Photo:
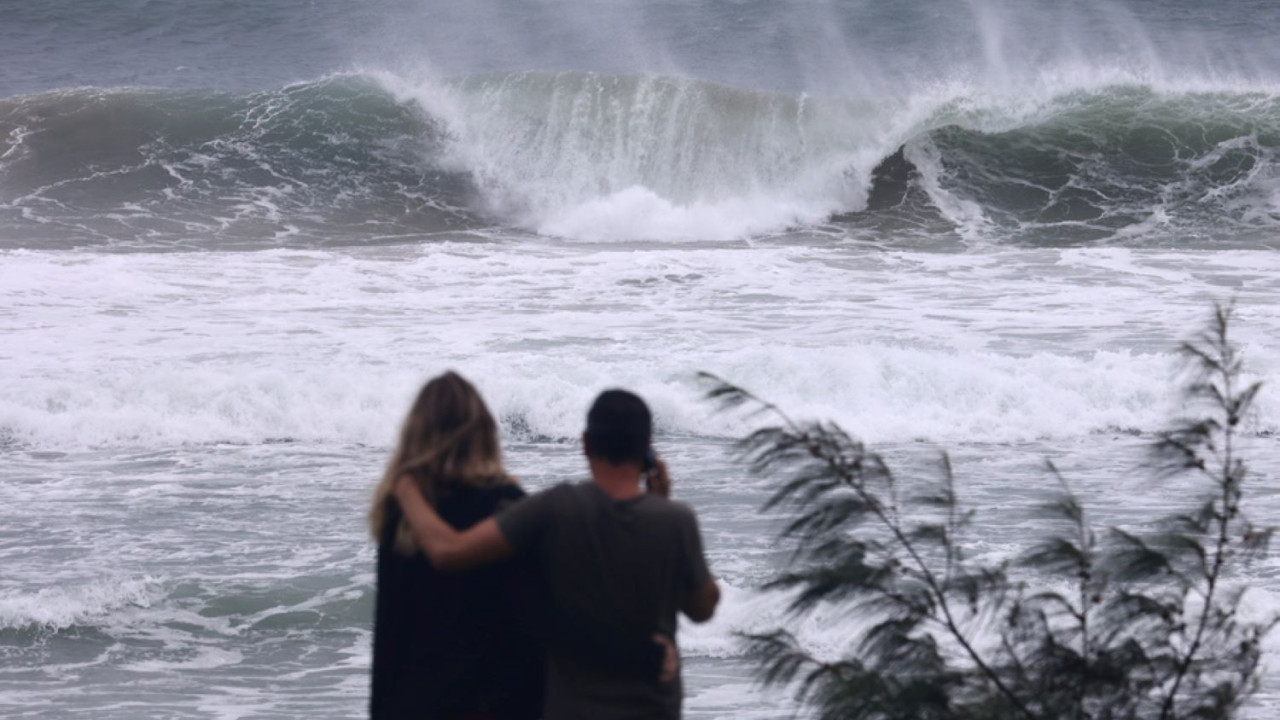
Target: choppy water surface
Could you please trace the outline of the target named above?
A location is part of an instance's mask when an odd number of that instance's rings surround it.
[[[1267,4],[1082,3],[1032,10],[1005,3],[921,3],[910,9],[855,4],[720,2],[528,6],[391,1],[348,8],[282,0],[254,5],[123,2],[112,12],[64,1],[10,10],[0,38],[0,250],[0,715],[27,718],[359,717],[366,703],[374,554],[363,527],[364,508],[408,399],[426,377],[452,367],[475,379],[501,419],[511,467],[533,489],[584,473],[575,442],[588,401],[604,386],[631,386],[651,400],[682,499],[695,504],[727,597],[715,622],[682,630],[693,718],[789,718],[790,700],[755,688],[734,634],[782,622],[784,600],[756,589],[783,561],[760,507],[771,486],[731,462],[729,446],[747,424],[700,401],[693,373],[711,370],[805,416],[832,417],[915,468],[942,446],[954,452],[964,494],[979,510],[975,550],[1000,557],[1037,534],[1023,511],[1051,486],[1040,464],[1053,457],[1106,521],[1133,522],[1193,495],[1189,487],[1156,483],[1138,468],[1143,443],[1182,407],[1172,382],[1176,344],[1205,319],[1211,300],[1235,297],[1250,371],[1275,386],[1280,288],[1280,79],[1272,74],[1275,13]],[[1278,516],[1277,396],[1265,390],[1249,428],[1259,522]],[[823,611],[798,629],[813,651],[833,652],[859,629],[859,618]],[[1280,578],[1274,560],[1252,569],[1249,614],[1280,609]],[[1272,669],[1247,716],[1266,719],[1280,704]]]

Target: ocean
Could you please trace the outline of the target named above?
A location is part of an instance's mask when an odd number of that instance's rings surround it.
[[[695,507],[726,598],[712,623],[681,628],[688,718],[792,718],[798,708],[785,692],[759,689],[736,635],[789,623],[785,598],[759,588],[787,562],[776,519],[759,511],[778,480],[750,475],[732,453],[751,419],[717,412],[695,380],[699,370],[724,376],[802,417],[834,419],[909,469],[949,450],[963,500],[977,509],[974,552],[1006,558],[1041,532],[1027,510],[1056,487],[1043,462],[1052,458],[1102,522],[1133,524],[1189,503],[1195,490],[1144,471],[1144,446],[1181,411],[1176,346],[1206,322],[1212,301],[1234,301],[1250,374],[1268,383],[1245,427],[1255,474],[1245,500],[1262,525],[1280,518],[1280,44],[1280,6],[1270,2],[929,0],[911,3],[802,0],[471,0],[52,1],[0,3],[0,716],[8,718],[350,718],[366,713],[375,555],[364,521],[371,493],[414,392],[429,377],[451,367],[474,380],[501,421],[508,466],[530,490],[586,477],[578,441],[589,400],[607,386],[634,388],[651,402],[678,497]],[[862,620],[830,607],[792,624],[805,646],[822,655],[840,651]],[[1244,612],[1255,618],[1280,610],[1280,564],[1271,558],[1248,570]],[[1262,720],[1280,713],[1280,635],[1265,644],[1268,671],[1243,717]]]

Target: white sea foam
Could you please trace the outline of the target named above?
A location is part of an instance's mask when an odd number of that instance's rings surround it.
[[[787,347],[686,355],[656,364],[649,359],[610,365],[564,357],[495,357],[471,359],[465,369],[482,387],[495,411],[515,433],[568,439],[580,432],[581,414],[594,394],[607,385],[632,386],[650,398],[663,431],[723,435],[740,432],[743,425],[710,416],[711,406],[699,400],[691,370],[701,367],[761,392],[801,415],[836,419],[873,440],[985,438],[991,442],[1074,436],[1112,428],[1154,429],[1173,407],[1166,380],[1170,367],[1169,357],[1103,353],[1090,358],[1044,355],[1019,360],[983,353],[961,353],[867,344],[816,349]],[[220,364],[166,369],[149,363],[145,369],[62,374],[57,380],[29,382],[0,401],[0,420],[16,441],[52,448],[281,440],[386,443],[422,373],[358,366],[281,370]],[[423,362],[438,369],[457,363],[439,357]]]
[[[83,623],[92,623],[116,611],[126,608],[148,608],[163,596],[163,583],[158,577],[145,576],[140,578],[109,579],[43,588],[35,591],[16,590],[0,590],[0,629],[21,629],[34,627],[60,629]]]
[[[730,417],[713,416],[691,379],[701,369],[748,387],[803,417],[832,417],[871,440],[1006,441],[1078,436],[1117,428],[1153,431],[1177,408],[1171,348],[1203,315],[1203,299],[1224,277],[1264,294],[1267,254],[1221,255],[1222,268],[1207,266],[1196,257],[1110,249],[1017,254],[1027,272],[989,257],[866,253],[765,248],[675,251],[659,247],[643,252],[569,253],[539,250],[506,256],[462,248],[371,255],[292,253],[81,258],[71,263],[40,253],[10,253],[0,271],[0,291],[9,313],[2,329],[13,342],[0,400],[0,425],[10,440],[43,448],[294,440],[387,444],[415,386],[432,373],[454,366],[477,380],[509,429],[519,435],[572,438],[591,395],[610,384],[634,387],[651,399],[664,431],[728,436],[744,429]],[[1275,319],[1244,293],[1238,334],[1263,380],[1276,373],[1270,333]],[[1263,428],[1274,423],[1274,400],[1262,398]],[[1069,344],[1057,341],[1066,327],[1076,334]]]
[[[123,664],[122,669],[129,671],[144,673],[161,673],[177,671],[202,671],[225,666],[238,664],[244,660],[244,654],[234,649],[225,649],[214,647],[203,647],[180,659],[164,660],[152,659]]]
[[[562,210],[553,211],[536,222],[536,229],[542,234],[572,238],[606,240],[644,239],[666,241],[726,241],[764,234],[788,227],[809,225],[820,222],[840,207],[834,204],[805,204],[787,199],[738,197],[718,201],[677,204],[641,186],[632,186],[605,197],[590,199]]]

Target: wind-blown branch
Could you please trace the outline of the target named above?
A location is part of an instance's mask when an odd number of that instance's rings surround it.
[[[823,605],[863,615],[872,622],[837,660],[818,660],[785,629],[747,637],[748,649],[761,660],[762,678],[768,684],[796,685],[799,699],[827,720],[1227,720],[1256,687],[1262,640],[1280,619],[1244,622],[1238,611],[1243,589],[1228,591],[1231,570],[1267,552],[1274,528],[1256,528],[1243,513],[1244,485],[1250,474],[1240,446],[1241,423],[1251,412],[1261,385],[1244,381],[1242,356],[1229,339],[1231,307],[1217,307],[1212,324],[1183,349],[1195,371],[1185,390],[1202,414],[1180,422],[1158,437],[1153,468],[1159,481],[1183,474],[1213,489],[1185,511],[1136,526],[1095,529],[1084,506],[1052,462],[1046,469],[1062,491],[1040,508],[1041,533],[1015,564],[984,565],[966,560],[964,537],[974,515],[957,501],[955,468],[943,453],[938,478],[927,492],[909,493],[889,462],[834,423],[798,421],[774,404],[712,374],[699,375],[720,408],[740,410],[763,425],[738,443],[740,455],[756,473],[781,477],[764,509],[784,516],[781,538],[792,546],[788,569],[765,587],[795,591],[789,606],[794,618]]]

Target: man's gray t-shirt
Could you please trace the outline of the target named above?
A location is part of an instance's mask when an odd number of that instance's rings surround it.
[[[675,639],[678,611],[693,592],[711,580],[694,512],[683,504],[648,494],[619,502],[590,481],[578,484],[562,484],[524,499],[495,518],[504,537],[518,553],[533,553],[541,562],[554,611],[590,618],[631,637],[661,633]],[[551,641],[546,711],[546,720],[620,720],[626,718],[679,718],[682,695],[680,679],[668,683],[621,676],[576,659],[569,653],[557,652],[554,636]]]

